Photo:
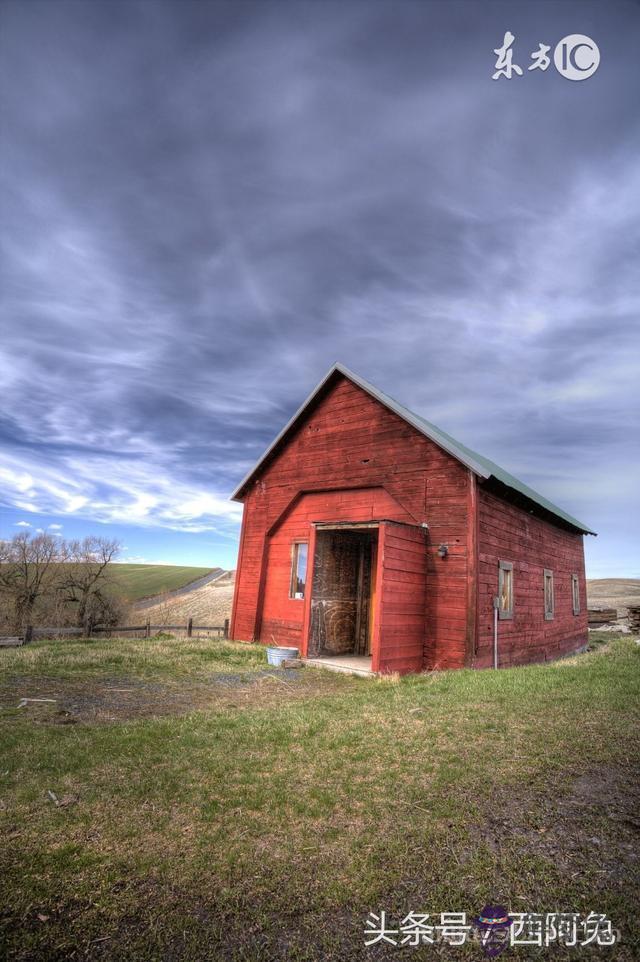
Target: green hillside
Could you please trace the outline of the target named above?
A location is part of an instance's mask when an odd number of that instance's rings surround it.
[[[135,601],[183,587],[205,576],[213,571],[218,570],[222,573],[222,569],[199,567],[141,564],[114,564],[111,568],[111,576],[124,596],[131,601]]]

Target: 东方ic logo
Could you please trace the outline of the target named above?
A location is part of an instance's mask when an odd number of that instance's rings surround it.
[[[563,38],[556,44],[553,54],[553,62],[557,71],[568,80],[577,81],[585,80],[593,75],[598,68],[600,61],[600,53],[597,44],[588,36],[581,34],[572,34]],[[504,34],[503,45],[493,50],[496,55],[495,71],[492,75],[493,81],[502,78],[511,79],[513,75],[523,76],[523,68],[514,61],[513,45],[516,37],[508,30]],[[550,51],[552,46],[539,42],[538,49],[529,54],[531,62],[527,69],[529,71],[546,71],[551,63]]]

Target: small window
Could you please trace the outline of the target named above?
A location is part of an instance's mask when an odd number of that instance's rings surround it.
[[[577,574],[572,574],[572,592],[573,614],[577,616],[580,612],[580,601],[579,578]]]
[[[290,585],[289,598],[299,600],[304,600],[307,571],[308,543],[304,542],[295,542],[292,546],[292,559]]]
[[[513,564],[505,561],[499,561],[499,584],[498,591],[499,601],[498,614],[500,619],[509,619],[513,618]]]
[[[545,620],[553,620],[554,616],[554,593],[553,572],[545,568],[544,573],[544,604]]]

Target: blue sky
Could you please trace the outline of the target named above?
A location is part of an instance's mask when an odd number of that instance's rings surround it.
[[[102,532],[123,542],[123,559],[232,567],[236,555],[240,510],[227,496],[331,364],[340,361],[462,441],[496,461],[600,533],[585,542],[590,576],[639,576],[640,232],[638,3],[187,3],[4,2],[0,9],[1,217],[0,337],[0,538],[28,526],[72,536]],[[585,82],[569,82],[554,69],[527,71],[531,51],[574,32],[590,35],[600,47],[601,67]],[[523,64],[523,75],[493,81],[495,54],[507,29],[515,35],[514,60]]]

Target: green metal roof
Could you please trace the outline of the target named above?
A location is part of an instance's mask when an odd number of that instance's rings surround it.
[[[280,445],[310,404],[336,373],[344,376],[449,453],[483,479],[492,478],[538,505],[580,532],[587,534],[596,534],[579,521],[493,462],[462,444],[430,422],[411,411],[338,362],[330,370],[305,401],[265,452],[261,458],[233,493],[232,499],[237,500],[241,498],[247,485],[269,457]]]

